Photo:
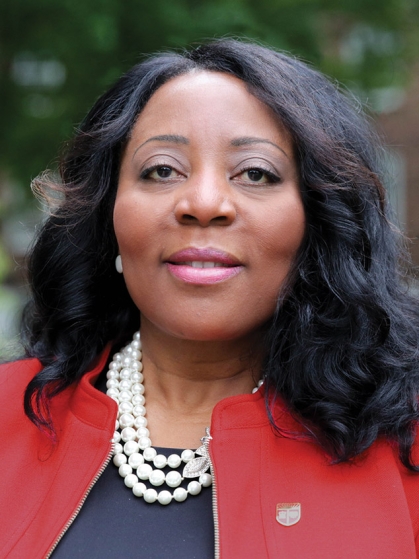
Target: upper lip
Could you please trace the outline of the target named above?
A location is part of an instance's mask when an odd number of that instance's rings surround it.
[[[204,262],[213,262],[222,264],[226,266],[236,266],[241,265],[241,262],[234,256],[222,250],[214,248],[205,248],[187,247],[189,248],[182,249],[170,255],[166,260],[166,262],[173,263],[177,263],[197,261]]]

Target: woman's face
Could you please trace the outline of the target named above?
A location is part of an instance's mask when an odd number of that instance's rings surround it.
[[[156,91],[139,116],[122,158],[114,215],[114,226],[123,265],[123,274],[131,297],[141,312],[143,324],[149,322],[167,334],[194,340],[232,340],[254,333],[273,315],[278,295],[304,237],[305,219],[291,140],[270,109],[250,93],[243,82],[227,74],[201,71],[174,78]]]

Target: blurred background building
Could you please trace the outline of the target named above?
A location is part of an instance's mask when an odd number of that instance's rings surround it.
[[[182,48],[209,38],[224,36],[247,37],[287,51],[309,62],[341,83],[348,93],[357,97],[374,119],[388,146],[388,168],[387,187],[401,225],[410,240],[409,245],[414,265],[419,265],[419,160],[417,156],[419,135],[419,0],[321,0],[143,0],[85,0],[81,2],[66,0],[14,0],[0,5],[0,355],[7,356],[16,341],[16,330],[26,291],[24,256],[44,215],[30,191],[30,180],[47,168],[56,170],[58,153],[95,100],[117,77],[148,53],[169,48]]]

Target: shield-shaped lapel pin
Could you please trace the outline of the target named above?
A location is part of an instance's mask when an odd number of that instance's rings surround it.
[[[294,525],[300,521],[301,517],[301,503],[278,503],[276,509],[276,518],[277,522],[284,526],[288,527]]]

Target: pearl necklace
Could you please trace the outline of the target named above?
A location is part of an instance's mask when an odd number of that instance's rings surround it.
[[[143,371],[140,333],[136,332],[133,337],[133,341],[113,356],[107,375],[107,394],[118,403],[118,416],[112,441],[114,445],[113,461],[126,485],[136,497],[141,497],[148,503],[158,502],[163,505],[168,505],[173,499],[178,502],[182,502],[190,495],[198,495],[204,487],[209,487],[212,483],[212,475],[206,471],[210,468],[209,445],[210,437],[209,428],[206,428],[206,435],[201,439],[202,445],[195,451],[186,448],[180,455],[173,453],[167,458],[162,454],[158,454],[151,441],[147,424],[142,369]],[[157,491],[152,487],[147,487],[144,481],[148,481],[154,488],[164,484],[173,489],[173,493],[168,490]],[[189,482],[186,489],[179,486],[185,478],[199,478]],[[177,470],[183,461],[185,464],[182,475]],[[166,474],[162,471],[167,466],[173,470]],[[258,386],[252,392],[256,392],[264,381],[259,381]]]

